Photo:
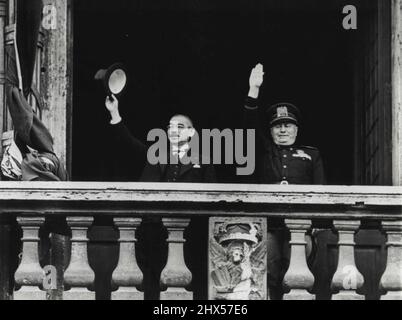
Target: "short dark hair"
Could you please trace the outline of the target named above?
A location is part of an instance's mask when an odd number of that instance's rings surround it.
[[[192,119],[188,116],[183,114],[175,114],[169,119],[173,119],[175,117],[183,117],[187,119],[190,123],[193,128],[194,126]]]

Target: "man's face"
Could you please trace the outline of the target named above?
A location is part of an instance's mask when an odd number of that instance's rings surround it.
[[[278,123],[271,127],[271,135],[275,144],[277,145],[281,145],[285,146],[292,145],[295,143],[297,137],[298,129],[297,125],[294,124],[289,122],[284,122],[282,123]]]
[[[244,257],[243,253],[241,249],[234,249],[232,252],[232,258],[234,263],[238,263],[242,262]]]
[[[169,123],[167,133],[168,131],[168,137],[171,144],[176,144],[178,145],[183,144],[188,142],[190,138],[194,135],[194,129],[191,122],[187,117],[181,116],[173,116]]]

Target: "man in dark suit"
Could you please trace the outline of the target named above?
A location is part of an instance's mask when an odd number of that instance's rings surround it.
[[[190,150],[189,140],[196,134],[192,121],[188,116],[177,114],[170,119],[167,130],[169,145],[166,157],[159,155],[161,159],[166,158],[168,163],[151,163],[147,157],[148,149],[144,143],[133,136],[123,122],[119,112],[118,99],[114,95],[106,98],[105,105],[111,116],[111,128],[117,143],[140,158],[145,165],[139,181],[147,182],[216,183],[216,178],[214,166],[210,164],[203,164],[202,155],[194,154],[195,150]],[[138,254],[138,262],[144,274],[143,287],[146,299],[158,300],[159,296],[160,284],[159,285],[160,274],[166,262],[167,256],[166,233],[159,218],[144,217],[142,224],[137,233],[139,241],[137,250]],[[207,264],[208,222],[206,218],[193,217],[186,233],[188,236],[184,252],[199,252],[198,255],[191,254],[188,261],[189,267],[193,274],[193,292],[197,285],[203,286],[207,281]],[[192,159],[199,157],[199,163],[194,163],[184,160],[190,152]],[[200,246],[206,249],[200,250]]]
[[[262,64],[258,64],[251,71],[249,82],[250,86],[248,96],[245,102],[245,127],[256,129],[256,169],[253,182],[271,184],[317,184],[321,185],[326,183],[322,159],[317,148],[298,145],[296,141],[301,120],[301,114],[298,108],[290,103],[278,103],[266,108],[265,114],[261,114],[258,105],[258,99],[260,88],[263,82],[264,73]],[[283,276],[289,265],[289,234],[285,232],[279,221],[278,225],[273,220],[270,224],[272,228],[268,233],[268,268],[269,272],[268,277],[271,297],[280,298],[282,292],[281,283]],[[306,235],[306,251],[310,263],[314,258],[315,246],[311,236]]]
[[[105,104],[111,115],[111,123],[114,136],[119,144],[127,148],[127,152],[132,152],[145,163],[143,171],[139,181],[146,182],[174,182],[211,183],[216,182],[216,177],[213,165],[209,164],[203,164],[204,160],[198,163],[180,161],[189,155],[190,151],[193,159],[195,150],[190,150],[189,142],[195,133],[192,121],[188,116],[179,114],[175,115],[170,119],[167,131],[167,135],[169,140],[169,146],[166,157],[168,163],[163,163],[151,164],[147,158],[148,148],[144,143],[133,136],[123,122],[119,113],[118,102],[116,96],[106,97]],[[198,157],[202,160],[202,155]]]

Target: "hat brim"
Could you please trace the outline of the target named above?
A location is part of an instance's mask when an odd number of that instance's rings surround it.
[[[127,71],[122,63],[115,63],[108,68],[106,69],[101,69],[96,72],[94,79],[96,80],[100,80],[107,95],[112,95],[121,96],[127,87],[128,79]],[[111,76],[116,70],[121,70],[124,74],[124,80],[125,82],[122,88],[119,92],[112,92],[110,85],[109,80]]]
[[[289,122],[294,124],[297,125],[298,125],[298,123],[297,119],[290,117],[282,117],[275,119],[270,122],[270,126],[272,126],[279,123],[285,123]]]

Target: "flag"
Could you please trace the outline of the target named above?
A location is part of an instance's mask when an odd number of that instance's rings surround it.
[[[54,152],[53,145],[53,140],[49,131],[38,117],[33,111],[27,100],[29,95],[32,91],[32,83],[35,65],[39,32],[42,16],[43,5],[42,0],[17,0],[17,18],[13,44],[6,46],[6,88],[7,104],[13,121],[16,143],[23,154],[22,175],[24,180],[39,180],[52,181],[67,180],[67,175],[63,167]],[[48,165],[49,161],[54,162],[53,166]],[[31,151],[35,149],[35,154]]]

